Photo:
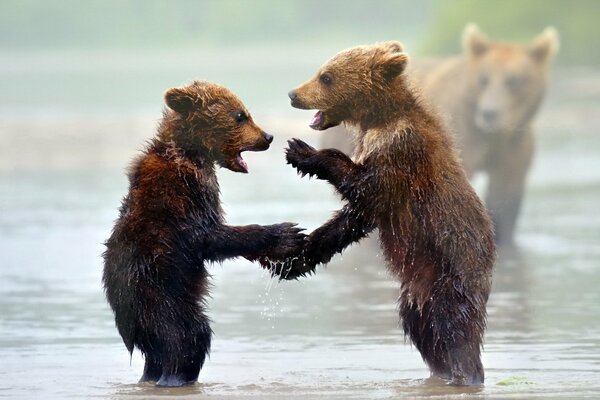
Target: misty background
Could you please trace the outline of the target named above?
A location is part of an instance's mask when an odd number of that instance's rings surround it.
[[[490,303],[485,352],[486,386],[470,392],[425,381],[428,374],[416,350],[404,344],[396,309],[398,285],[387,276],[381,257],[369,252],[346,252],[312,278],[283,285],[271,280],[259,267],[241,259],[211,267],[215,282],[209,306],[215,336],[212,355],[201,373],[200,384],[176,393],[180,398],[196,398],[205,392],[229,398],[243,395],[310,398],[390,398],[411,394],[415,396],[522,398],[525,394],[579,396],[600,394],[600,290],[600,213],[600,69],[600,1],[522,0],[518,1],[434,0],[412,1],[144,0],[2,0],[0,4],[0,313],[0,395],[16,398],[120,398],[164,396],[151,387],[136,385],[144,362],[136,352],[131,361],[116,330],[101,287],[103,241],[109,236],[122,197],[127,193],[126,166],[153,135],[162,112],[164,90],[201,78],[225,85],[241,97],[258,124],[276,137],[269,152],[245,154],[251,172],[247,175],[218,170],[228,222],[237,224],[297,221],[310,231],[324,222],[341,203],[326,183],[299,178],[282,158],[287,138],[299,137],[316,146],[323,135],[307,128],[313,112],[291,109],[286,92],[313,75],[322,63],[344,48],[386,40],[401,40],[415,61],[460,53],[462,29],[472,21],[492,39],[528,43],[547,26],[554,26],[560,35],[560,49],[551,71],[546,99],[534,122],[539,142],[517,231],[518,253],[499,257]]]
[[[563,68],[592,67],[600,61],[600,29],[594,20],[600,12],[600,4],[593,0],[564,1],[554,0],[485,2],[472,0],[446,1],[437,0],[411,1],[290,1],[178,0],[169,2],[134,0],[77,1],[5,0],[0,5],[0,29],[1,75],[0,108],[3,115],[21,115],[33,112],[98,113],[156,112],[161,106],[161,96],[166,88],[200,78],[218,81],[230,87],[260,112],[289,112],[285,93],[301,79],[313,73],[316,66],[343,48],[385,40],[401,40],[412,57],[439,56],[459,52],[462,28],[469,22],[476,22],[491,38],[527,42],[549,25],[558,28],[562,45],[556,62]]]
[[[159,118],[163,103],[162,95],[167,88],[188,83],[193,79],[205,79],[223,84],[239,95],[256,117],[302,116],[288,105],[286,92],[312,75],[323,62],[343,48],[390,39],[403,41],[409,55],[418,60],[460,52],[461,32],[467,22],[476,22],[492,39],[528,42],[546,27],[552,25],[559,30],[561,45],[550,86],[548,103],[569,107],[564,117],[554,119],[548,128],[587,130],[581,126],[599,118],[589,107],[596,107],[600,81],[594,67],[600,60],[600,26],[593,21],[600,11],[600,3],[592,0],[569,2],[551,0],[486,2],[469,0],[449,1],[289,1],[179,0],[170,2],[133,0],[80,1],[6,0],[0,4],[0,132],[7,145],[0,148],[0,167],[6,171],[19,166],[60,166],[76,161],[87,162],[80,150],[88,148],[95,154],[107,146],[117,153],[139,140],[140,123],[147,137],[153,133],[152,122]],[[104,125],[103,133],[91,127],[97,124]],[[122,143],[111,140],[120,136]],[[65,144],[76,150],[74,155]]]

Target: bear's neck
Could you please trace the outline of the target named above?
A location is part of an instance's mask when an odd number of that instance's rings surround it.
[[[191,164],[196,168],[204,170],[208,172],[215,170],[215,164],[216,160],[212,157],[209,151],[205,150],[198,144],[194,146],[197,150],[192,151],[185,149],[176,142],[175,137],[184,135],[177,135],[178,131],[186,129],[181,125],[182,121],[172,115],[166,113],[159,127],[157,136],[151,142],[148,151],[156,154],[164,158],[175,161],[178,165],[187,164]]]
[[[421,110],[420,105],[416,97],[401,79],[396,79],[393,83],[384,87],[377,88],[373,96],[369,96],[369,102],[365,104],[359,104],[355,105],[356,115],[351,119],[350,123],[358,128],[360,131],[365,132],[371,129],[384,129],[389,126],[395,125],[399,120],[413,120],[415,113],[419,114]]]
[[[174,141],[166,141],[157,136],[152,141],[146,153],[153,153],[176,164],[179,168],[184,166],[195,174],[201,171],[203,175],[210,175],[215,173],[215,161],[210,159],[209,157],[205,157],[200,153],[191,155],[176,145]]]

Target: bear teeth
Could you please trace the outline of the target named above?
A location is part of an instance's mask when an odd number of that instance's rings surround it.
[[[323,114],[321,110],[317,111],[313,117],[309,126],[312,128],[317,128],[322,124],[323,118]]]
[[[237,164],[241,167],[244,172],[247,173],[248,171],[248,166],[244,159],[242,158],[241,154],[238,154],[236,158],[236,160]]]

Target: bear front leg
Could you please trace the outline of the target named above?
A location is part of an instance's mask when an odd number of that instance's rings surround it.
[[[299,252],[304,242],[305,235],[301,233],[303,229],[297,227],[292,222],[263,226],[259,225],[233,226],[222,225],[210,232],[202,242],[203,257],[211,261],[221,261],[226,259],[240,256],[253,260],[263,257],[277,260],[286,258]]]
[[[318,150],[298,139],[293,139],[288,141],[288,147],[286,150],[286,158],[287,162],[297,169],[300,174],[304,175],[315,176],[319,179],[328,181],[339,190],[341,185],[350,178],[359,172],[360,168],[344,153],[336,149],[328,149]]]
[[[495,225],[495,238],[498,245],[511,247],[514,243],[514,237],[517,220],[519,215],[525,190],[525,185],[528,172],[533,156],[534,146],[532,133],[528,132],[523,138],[519,148],[503,157],[496,167],[489,171],[489,181],[486,199],[486,203]]]
[[[319,179],[327,181],[334,186],[344,199],[348,200],[355,208],[364,209],[373,203],[377,190],[373,185],[376,180],[374,175],[375,171],[353,162],[347,155],[336,149],[317,150],[300,140],[294,139],[287,142],[290,146],[286,150],[286,156],[287,162],[297,169],[300,174],[305,175],[315,176]]]
[[[289,264],[284,266],[281,272],[281,279],[295,279],[300,276],[304,276],[313,273],[317,264],[327,264],[335,254],[340,253],[349,245],[358,241],[365,237],[376,228],[376,224],[373,218],[364,212],[356,209],[350,205],[346,205],[340,210],[328,221],[323,225],[311,233],[306,239],[306,243],[300,256],[290,261]]]
[[[306,244],[304,248],[307,259],[315,263],[327,263],[335,254],[340,253],[348,246],[353,243],[357,242],[366,236],[375,229],[376,224],[373,218],[369,216],[365,210],[359,210],[351,205],[346,205],[340,210],[328,221],[323,225],[311,233],[306,240]]]

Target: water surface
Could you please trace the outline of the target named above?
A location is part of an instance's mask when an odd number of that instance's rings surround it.
[[[160,390],[149,384],[137,385],[144,362],[137,351],[131,359],[116,330],[100,284],[102,243],[109,235],[121,198],[128,188],[124,170],[131,157],[153,133],[163,89],[194,77],[231,77],[233,73],[197,61],[188,68],[178,69],[169,61],[137,73],[146,64],[137,60],[122,75],[119,68],[76,66],[72,71],[57,59],[42,75],[22,69],[27,60],[0,65],[7,88],[0,97],[3,114],[0,126],[0,217],[0,398],[107,398],[118,399],[161,398],[275,398],[324,399],[453,398],[600,397],[600,212],[600,122],[595,112],[600,102],[600,77],[587,73],[569,81],[559,79],[539,120],[539,149],[531,175],[517,238],[518,250],[500,253],[491,296],[485,349],[486,385],[481,388],[454,388],[429,377],[417,351],[404,341],[396,306],[399,285],[389,278],[374,240],[352,248],[308,280],[279,283],[271,279],[259,267],[241,259],[212,266],[213,286],[210,310],[214,330],[213,351],[194,387]],[[256,80],[239,75],[232,87],[241,89],[261,125],[277,138],[269,152],[248,154],[250,175],[219,171],[224,204],[230,224],[296,222],[312,231],[341,204],[326,183],[301,179],[283,161],[285,138],[298,135],[315,144],[321,134],[308,131],[310,113],[290,112],[284,93],[314,70],[322,60],[311,53],[310,60],[288,69],[263,63],[255,67]],[[46,89],[33,98],[29,89],[41,85]],[[141,104],[144,112],[127,113],[133,104]],[[108,97],[109,88],[121,88],[122,93]]]

